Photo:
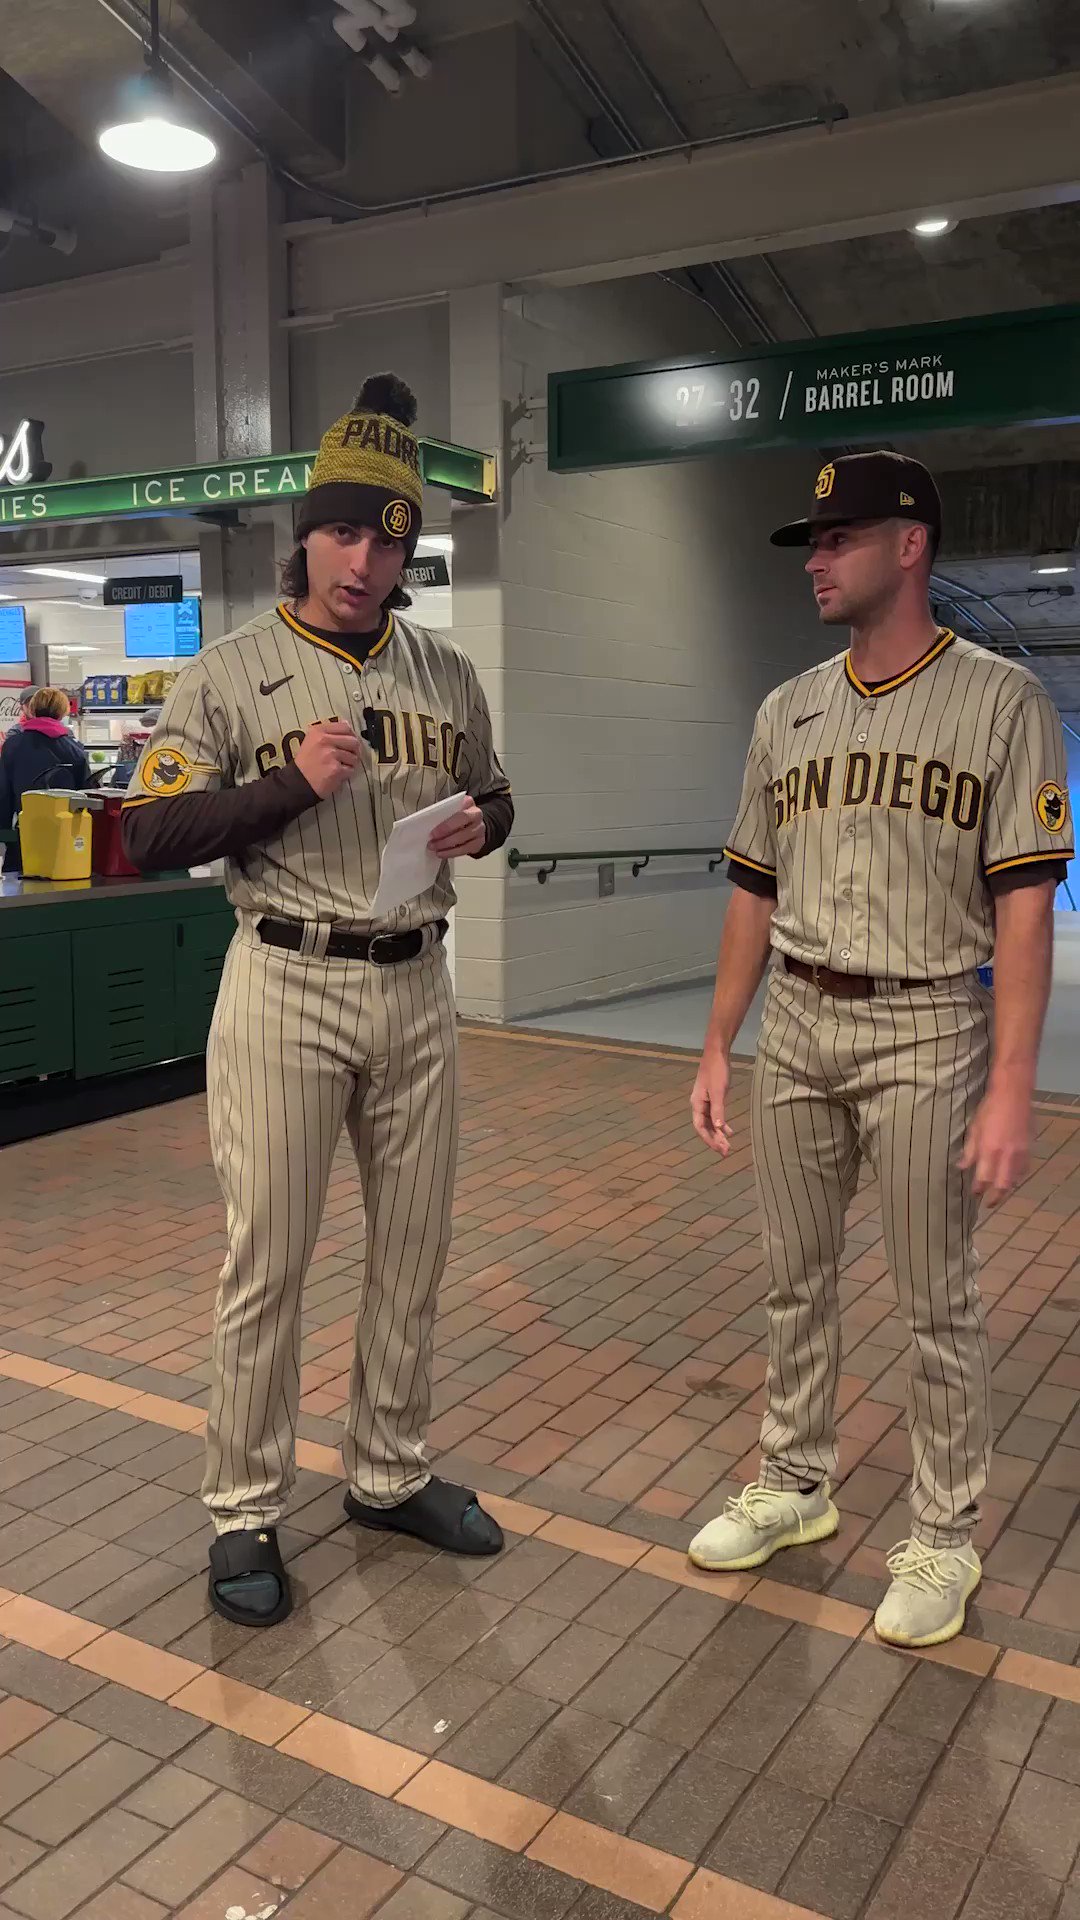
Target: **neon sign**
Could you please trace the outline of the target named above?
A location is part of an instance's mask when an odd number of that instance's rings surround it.
[[[33,419],[23,419],[7,441],[0,438],[0,486],[24,486],[47,480],[52,472],[52,465],[44,458],[43,445],[44,422]]]

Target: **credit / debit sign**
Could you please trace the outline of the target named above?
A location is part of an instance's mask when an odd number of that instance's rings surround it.
[[[450,579],[448,561],[444,555],[417,557],[405,567],[404,574],[404,583],[407,587],[418,588],[433,588],[450,586]]]
[[[111,576],[106,580],[103,590],[103,602],[106,607],[121,607],[178,603],[183,599],[183,581],[181,575],[163,576]]]

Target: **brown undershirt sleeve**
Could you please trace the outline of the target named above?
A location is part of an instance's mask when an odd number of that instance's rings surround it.
[[[318,797],[295,765],[273,770],[263,778],[235,788],[184,794],[125,805],[122,834],[125,853],[136,867],[159,870],[200,864],[227,855],[237,855],[254,843],[268,839],[318,802]]]
[[[1004,868],[988,876],[989,889],[994,896],[1021,888],[1053,881],[1057,885],[1065,881],[1068,874],[1068,862],[1043,860]]]
[[[514,806],[509,790],[502,790],[489,794],[479,796],[477,803],[484,817],[487,837],[482,857],[493,852],[503,845],[508,837],[514,820]]]
[[[776,877],[740,861],[737,857],[729,856],[727,871],[727,876],[730,881],[756,896],[776,899],[778,891]]]

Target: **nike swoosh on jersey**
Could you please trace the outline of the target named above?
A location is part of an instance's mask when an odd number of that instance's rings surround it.
[[[809,724],[813,720],[822,716],[823,710],[819,710],[813,713],[801,716],[793,721],[793,730]]]
[[[270,696],[290,681],[294,675],[290,673],[271,683],[264,680],[260,680],[259,691],[262,696]]]

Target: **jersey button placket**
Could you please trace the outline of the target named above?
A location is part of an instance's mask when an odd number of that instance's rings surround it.
[[[843,837],[848,844],[851,856],[849,883],[838,889],[838,898],[844,905],[844,937],[847,943],[839,951],[839,958],[843,962],[850,960],[852,956],[854,883],[858,827],[853,817],[843,830]],[[872,699],[862,699],[856,707],[854,717],[853,746],[860,748],[865,747],[869,737],[868,730],[873,708]]]

